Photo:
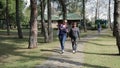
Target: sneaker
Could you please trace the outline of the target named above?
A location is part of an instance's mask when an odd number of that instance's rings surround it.
[[[64,50],[61,50],[60,54],[63,54],[64,52]]]
[[[62,50],[62,53],[64,53],[64,50]]]
[[[77,51],[73,50],[73,54],[74,53]]]

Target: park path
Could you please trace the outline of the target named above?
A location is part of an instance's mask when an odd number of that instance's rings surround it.
[[[72,48],[70,40],[67,40],[65,44],[65,52],[62,54],[58,53],[60,52],[60,47],[59,47],[53,50],[56,52],[53,52],[52,56],[50,56],[48,60],[42,64],[40,65],[38,65],[34,68],[80,68],[85,65],[88,65],[84,63],[83,64],[84,58],[84,54],[80,52],[82,52],[84,48],[84,43],[89,40],[91,39],[95,39],[98,35],[98,33],[94,33],[96,34],[89,35],[83,38],[80,38],[82,39],[78,42],[78,46],[77,51],[74,55],[72,52]]]

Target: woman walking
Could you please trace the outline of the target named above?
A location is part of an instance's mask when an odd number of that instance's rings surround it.
[[[77,23],[75,22],[72,23],[72,28],[70,29],[69,36],[70,36],[72,45],[73,53],[76,53],[77,47],[77,43],[78,37],[80,40],[80,34],[78,26],[77,28]]]
[[[68,29],[67,28],[67,24],[66,20],[61,23],[59,23],[58,28],[59,30],[58,35],[61,47],[61,53],[64,53],[64,45],[66,40]]]

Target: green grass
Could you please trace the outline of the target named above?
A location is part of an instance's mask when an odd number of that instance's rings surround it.
[[[6,30],[0,30],[0,68],[32,68],[36,66],[34,65],[39,65],[45,61],[46,60],[47,60],[50,55],[54,52],[56,48],[54,47],[56,47],[60,44],[57,43],[59,43],[56,35],[56,38],[55,36],[54,42],[50,43],[43,43],[43,38],[42,36],[38,36],[38,48],[32,49],[27,49],[28,45],[28,30],[23,30],[24,32],[23,31],[24,35],[24,39],[19,39],[17,38],[17,34],[16,30],[11,30],[10,33],[12,35],[7,35],[6,32]]]
[[[85,63],[83,67],[84,68],[120,68],[120,56],[118,54],[118,49],[116,45],[116,41],[114,37],[112,37],[112,32],[108,31],[106,32],[108,33],[102,34],[97,38],[96,39],[90,40],[84,44],[85,48],[83,49],[85,50],[80,53],[84,53],[84,63]]]
[[[32,68],[36,65],[38,65],[42,63],[44,61],[48,59],[48,58],[52,53],[53,48],[57,46],[58,44],[58,42],[57,41],[49,44],[48,43],[44,44],[40,44],[39,42],[38,47],[39,48],[31,49],[27,49],[28,44],[26,40],[25,42],[18,39],[12,40],[14,39],[9,39],[11,40],[4,40],[0,42],[0,68]],[[43,50],[44,48],[44,52]],[[50,51],[47,51],[48,50]]]
[[[17,36],[17,30],[11,30],[10,33],[12,35],[7,35],[6,32],[6,30],[0,30],[0,68],[33,68],[37,65],[39,65],[45,61],[46,60],[47,60],[50,55],[54,52],[56,52],[57,47],[59,46],[59,42],[56,33],[56,31],[54,31],[54,42],[50,43],[43,43],[43,38],[39,31],[38,38],[38,48],[32,49],[27,49],[28,45],[28,39],[29,33],[28,35],[29,30],[25,29],[23,30],[24,38],[25,39],[18,39]],[[110,32],[109,33],[102,35],[98,38],[87,42],[85,44],[85,50],[80,53],[83,53],[85,55],[84,60],[85,60],[84,64],[84,68],[103,68],[107,67],[112,68],[118,68],[120,67],[119,62],[120,64],[120,57],[117,55],[116,54],[118,53],[117,48],[115,44],[115,38],[113,38]],[[94,34],[96,32],[94,31],[88,31],[87,33],[81,32],[81,37],[84,37],[90,34]]]

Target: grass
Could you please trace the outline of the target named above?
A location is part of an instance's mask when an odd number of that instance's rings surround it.
[[[56,52],[56,47],[60,46],[59,45],[59,42],[56,34],[56,30],[54,33],[54,42],[50,43],[43,43],[43,38],[40,34],[40,32],[39,31],[38,38],[38,48],[32,49],[27,49],[28,45],[28,30],[24,29],[23,31],[24,35],[24,39],[18,39],[17,36],[17,31],[15,30],[11,30],[10,33],[12,35],[7,35],[6,32],[6,30],[0,30],[0,68],[33,68],[37,65],[39,65],[49,58],[53,52]],[[113,38],[110,31],[108,33],[100,35],[98,38],[88,41],[84,44],[85,46],[85,47],[84,51],[80,51],[85,55],[84,60],[85,61],[84,68],[118,68],[120,67],[119,62],[120,64],[120,57],[116,54],[118,53],[117,46],[115,44],[115,38]],[[94,36],[95,31],[89,31],[86,33],[81,32],[81,37],[84,37],[90,34],[93,34]]]
[[[5,49],[1,51],[3,51],[1,57],[1,59],[0,68],[32,68],[36,65],[38,64],[38,65],[45,60],[47,60],[48,56],[50,56],[52,52],[42,52],[41,49],[46,49],[46,48],[50,50],[52,50],[52,47],[54,47],[53,44],[56,45],[56,42],[49,44],[45,45],[47,44],[42,45],[35,49],[26,49],[26,46],[23,44],[19,45],[17,44],[7,45],[9,44],[2,46],[4,47],[5,46],[8,48],[2,48]],[[16,46],[13,46],[14,45]],[[8,50],[5,50],[6,49]]]
[[[57,46],[58,48],[59,44],[59,43],[57,35],[56,30],[54,30],[54,42],[50,43],[44,43],[43,40],[43,35],[42,37],[39,31],[38,36],[38,48],[32,49],[27,49],[28,45],[28,41],[29,31],[28,29],[23,29],[23,31],[24,39],[18,39],[17,32],[17,30],[13,29],[15,30],[10,30],[10,35],[7,35],[7,31],[5,30],[0,30],[0,68],[33,68],[37,65],[39,65],[49,58],[49,57],[52,53],[53,52],[57,52],[56,49]],[[81,36],[83,37],[87,35],[87,33],[82,33]]]
[[[54,40],[54,42],[50,43],[43,43],[43,37],[41,36],[38,37],[38,48],[32,49],[27,49],[28,45],[28,30],[23,30],[24,32],[23,31],[24,35],[24,39],[19,39],[17,38],[17,34],[16,30],[12,30],[9,32],[11,32],[10,34],[12,35],[7,35],[5,30],[0,30],[0,68],[32,68],[36,66],[34,65],[38,65],[44,62],[44,61],[48,59],[48,58],[56,48],[54,48],[58,46],[58,42],[56,37]]]
[[[84,65],[84,67],[82,68],[120,68],[120,56],[118,54],[118,49],[116,45],[116,41],[114,37],[113,38],[112,33],[111,31],[107,31],[107,33],[103,34],[101,34],[98,38],[91,40],[90,40],[84,44],[85,46],[85,48],[83,52],[80,53],[84,53],[84,63],[92,65],[90,66]]]

